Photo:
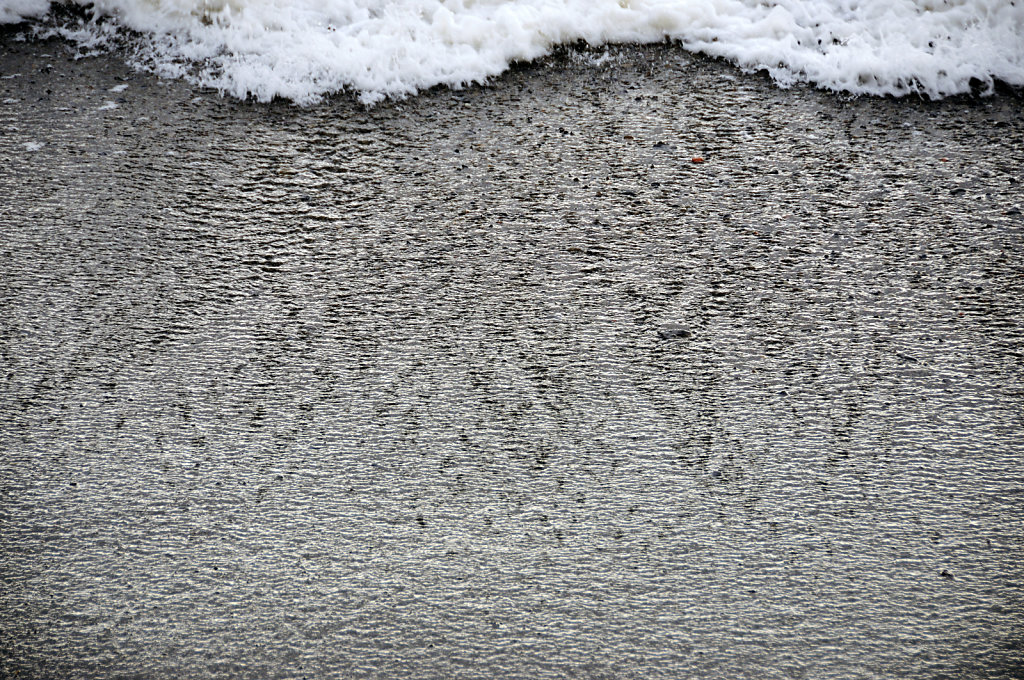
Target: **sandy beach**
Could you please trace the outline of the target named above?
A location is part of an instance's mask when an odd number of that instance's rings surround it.
[[[1024,407],[1021,319],[1024,315],[1024,100],[1017,94],[942,100],[855,98],[803,87],[790,89],[672,45],[571,48],[463,91],[440,88],[368,109],[346,94],[315,106],[247,103],[131,70],[118,53],[75,61],[61,41],[21,42],[9,26],[0,32],[0,678],[1019,678],[1024,672]]]

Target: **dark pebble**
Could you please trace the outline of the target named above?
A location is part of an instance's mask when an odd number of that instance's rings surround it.
[[[686,327],[678,324],[669,324],[660,328],[658,332],[659,336],[665,340],[677,340],[690,338],[692,335],[691,331]]]

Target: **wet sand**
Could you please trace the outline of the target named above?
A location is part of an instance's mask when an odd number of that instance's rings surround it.
[[[1024,457],[1022,382],[1024,116],[1020,97],[935,102],[854,99],[809,89],[788,90],[669,45],[615,48],[601,67],[578,49],[511,71],[486,87],[440,90],[366,110],[345,96],[309,109],[242,103],[131,71],[116,55],[73,61],[59,42],[20,43],[0,31],[0,258],[0,677],[1015,678],[1024,673]]]

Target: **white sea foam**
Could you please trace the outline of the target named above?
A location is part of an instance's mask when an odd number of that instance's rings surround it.
[[[38,16],[47,12],[50,4],[49,0],[0,0],[0,23],[9,23],[21,21],[23,19]]]
[[[264,102],[278,95],[306,105],[341,89],[355,90],[367,104],[389,96],[403,96],[439,84],[455,86],[484,81],[506,69],[512,61],[540,58],[557,45],[582,40],[594,45],[676,39],[688,49],[731,60],[745,69],[765,69],[783,86],[805,81],[833,90],[882,95],[918,92],[937,97],[969,91],[973,79],[990,89],[994,78],[1024,87],[1024,0],[94,0],[68,0],[86,6],[101,19],[81,25],[60,24],[57,32],[90,48],[109,40],[116,25],[141,33],[138,63],[162,75],[183,77],[238,97],[252,96]],[[43,0],[0,0],[0,22],[38,16],[47,10]]]

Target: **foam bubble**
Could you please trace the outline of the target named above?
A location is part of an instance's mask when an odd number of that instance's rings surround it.
[[[117,24],[143,33],[137,64],[164,76],[181,77],[240,98],[251,96],[263,102],[279,96],[307,105],[340,90],[356,90],[364,103],[408,95],[437,84],[457,86],[484,81],[508,68],[511,62],[542,57],[556,45],[583,40],[593,45],[678,39],[687,49],[725,58],[748,70],[766,69],[782,87],[805,81],[833,90],[875,95],[921,93],[936,97],[969,91],[980,84],[991,91],[994,77],[1024,87],[1024,0],[254,0],[73,0]],[[91,48],[111,39],[110,24],[94,21],[80,26],[64,24],[56,32]],[[38,15],[46,9],[42,0],[0,0],[0,22]]]

